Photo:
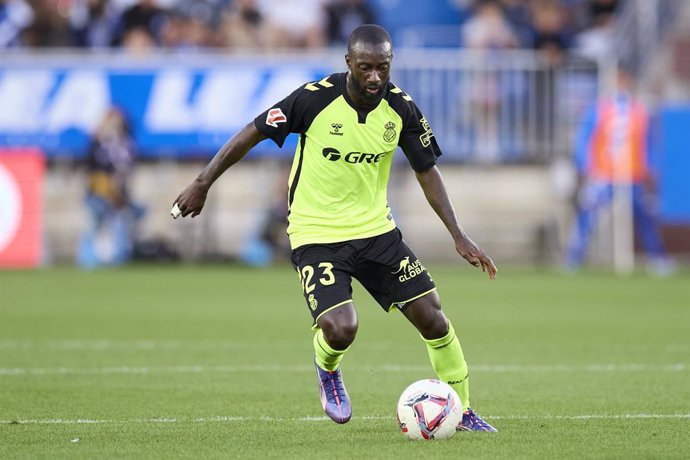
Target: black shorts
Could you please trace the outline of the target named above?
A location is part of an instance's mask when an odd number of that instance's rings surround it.
[[[358,280],[384,310],[388,311],[394,306],[403,311],[408,303],[436,289],[434,282],[426,269],[403,240],[400,231],[396,228],[390,232],[374,237],[327,244],[312,244],[301,246],[292,251],[291,259],[293,267],[298,271],[305,299],[315,323],[320,315],[329,310],[352,301],[352,278]]]

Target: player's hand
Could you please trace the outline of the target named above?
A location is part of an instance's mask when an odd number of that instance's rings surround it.
[[[192,218],[200,214],[202,210],[206,200],[208,189],[195,182],[193,182],[177,197],[173,204],[173,207],[176,203],[180,211],[180,216],[184,217],[191,215]]]
[[[468,237],[464,236],[456,242],[456,250],[467,262],[476,267],[481,267],[484,272],[487,273],[490,279],[495,279],[498,270],[491,258],[487,256],[483,249],[481,248]]]

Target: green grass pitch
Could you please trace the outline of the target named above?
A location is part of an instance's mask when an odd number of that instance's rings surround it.
[[[526,458],[686,458],[690,457],[690,276],[687,272],[660,280],[639,274],[621,278],[600,272],[567,277],[558,273],[504,270],[495,282],[459,263],[457,267],[428,266],[439,287],[445,310],[459,334],[470,367],[473,407],[499,429],[500,433],[459,433],[450,441],[408,442],[396,427],[395,408],[399,394],[411,381],[433,376],[422,341],[399,313],[384,314],[361,288],[354,291],[361,322],[358,337],[343,363],[343,374],[353,403],[353,421],[341,427],[325,419],[320,406],[312,360],[310,318],[301,298],[297,277],[287,266],[261,270],[232,267],[136,267],[90,272],[62,269],[27,272],[0,272],[0,458],[333,458]]]

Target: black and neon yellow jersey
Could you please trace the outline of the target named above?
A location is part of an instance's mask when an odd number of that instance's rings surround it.
[[[348,95],[346,89],[347,73],[338,73],[301,87],[256,118],[253,123],[260,132],[281,146],[290,132],[300,135],[289,178],[288,201],[289,208],[288,233],[292,248],[315,243],[332,243],[376,236],[396,228],[387,201],[387,187],[393,153],[399,145],[415,171],[422,172],[432,167],[441,153],[429,125],[410,96],[389,82],[378,105],[372,109],[364,110],[357,108]]]

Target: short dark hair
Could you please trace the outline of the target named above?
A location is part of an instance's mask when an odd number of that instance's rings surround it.
[[[360,43],[375,45],[386,43],[392,44],[392,40],[387,30],[381,26],[374,24],[365,24],[357,27],[351,34],[348,41],[347,51],[351,55],[355,46]]]

